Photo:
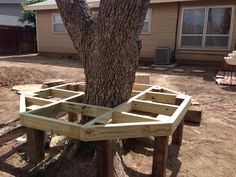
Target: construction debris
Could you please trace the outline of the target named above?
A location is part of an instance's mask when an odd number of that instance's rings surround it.
[[[42,89],[43,85],[41,84],[20,84],[22,85],[17,85],[13,86],[11,90],[13,91],[17,91],[18,94],[26,93],[31,92]]]
[[[215,79],[216,83],[219,85],[229,85],[236,86],[236,72],[230,71],[232,72],[226,71],[219,71],[216,75],[214,79]]]
[[[64,81],[66,80],[56,79],[52,79],[45,81],[43,84],[43,86],[44,88],[51,87],[63,84],[67,83]]]
[[[150,84],[150,75],[145,73],[136,73],[135,78],[135,83]]]

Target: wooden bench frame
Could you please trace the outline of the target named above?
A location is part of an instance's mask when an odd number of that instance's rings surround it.
[[[32,161],[37,162],[41,161],[44,157],[44,151],[38,149],[43,149],[44,132],[50,132],[62,135],[83,141],[97,141],[146,137],[154,136],[159,145],[154,150],[154,157],[156,153],[162,159],[154,159],[153,166],[153,176],[161,176],[165,175],[165,168],[166,158],[168,143],[168,137],[172,135],[172,142],[180,145],[182,141],[183,127],[183,119],[191,104],[191,97],[156,85],[134,84],[132,94],[132,98],[120,105],[112,109],[98,106],[90,105],[82,103],[85,89],[85,83],[79,82],[77,83],[65,84],[37,91],[29,95],[21,95],[20,100],[20,119],[22,125],[28,127],[28,140],[31,146],[30,155]],[[75,123],[78,114],[86,116],[94,117],[94,119],[83,125]],[[67,112],[69,116],[69,121],[54,119],[59,112]],[[145,112],[158,116],[141,115],[137,113],[131,113],[131,110]],[[60,98],[58,101],[51,98]],[[161,170],[155,170],[157,167]],[[162,152],[161,156],[159,152]]]

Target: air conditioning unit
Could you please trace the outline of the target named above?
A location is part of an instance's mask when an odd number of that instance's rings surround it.
[[[171,53],[171,49],[168,47],[159,47],[155,49],[155,61],[154,61],[156,65],[160,65],[164,64],[162,65],[170,64],[171,62],[172,57]]]

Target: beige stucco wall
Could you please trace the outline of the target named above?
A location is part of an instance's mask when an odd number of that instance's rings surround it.
[[[149,8],[151,9],[151,30],[150,34],[142,34],[141,36],[143,43],[141,57],[148,61],[152,61],[155,54],[155,48],[162,46],[168,46],[173,50],[175,47],[176,29],[178,15],[180,17],[181,13],[178,14],[178,3],[163,3],[159,4],[151,4]],[[76,53],[68,34],[57,34],[52,32],[52,13],[56,13],[56,10],[42,10],[37,12],[37,23],[38,45],[39,52],[69,53]],[[177,48],[176,57],[177,61],[182,61],[187,62],[198,61],[202,62],[202,61],[217,62],[222,61],[224,56],[229,52],[227,51],[214,51],[210,50],[206,51],[192,50],[181,50]],[[229,5],[236,5],[236,0],[213,0],[204,0],[196,2],[180,2],[180,13],[182,7],[193,6],[206,6]],[[231,46],[231,50],[235,49],[236,45],[236,18],[234,13],[233,32]],[[179,22],[178,31],[180,30],[180,20]],[[179,42],[179,34],[178,38],[177,45]],[[236,8],[234,12],[236,14]]]
[[[161,46],[168,46],[173,49],[175,45],[175,37],[177,14],[177,3],[167,3],[169,4],[163,3],[165,4],[160,4],[150,5],[151,13],[151,34],[145,34],[141,35],[143,42],[143,46],[141,54],[141,57],[150,58],[154,57],[154,51],[156,47]],[[52,13],[56,13],[56,10],[42,10],[37,12],[37,23],[38,43],[39,47],[38,48],[39,52],[46,52],[67,53],[74,53],[76,52],[68,35],[69,34],[57,34],[52,32]]]
[[[38,47],[38,51],[41,52],[45,52],[64,53],[74,53],[76,52],[72,43],[72,42],[67,33],[53,33],[52,24],[52,14],[57,12],[58,11],[48,10],[43,10],[41,11],[37,11],[37,31]]]
[[[190,62],[195,61],[203,62],[207,61],[217,65],[218,64],[222,62],[225,55],[226,56],[229,52],[229,50],[184,50],[178,49],[176,55],[176,59],[179,61],[190,63]],[[186,7],[211,6],[218,6],[231,5],[235,8],[236,8],[236,2],[235,0],[223,0],[225,1],[219,0],[201,0],[203,1],[191,2],[181,2],[180,4],[180,8]],[[235,50],[236,44],[236,9],[235,10],[234,8],[233,21],[233,28],[232,39],[230,47],[230,51]],[[180,38],[180,34],[179,36],[181,25],[180,27],[181,21],[180,19],[180,21],[178,29],[178,45]],[[182,9],[180,9],[179,19],[180,17],[181,20],[181,14]]]
[[[150,7],[152,11],[151,20],[151,33],[149,34],[145,34],[141,35],[143,47],[142,50],[141,57],[144,57],[153,58],[155,54],[155,48],[160,47],[167,46],[171,48],[173,50],[175,46],[175,41],[176,27],[178,12],[178,4],[176,3],[162,3],[164,4],[159,4],[151,5]]]

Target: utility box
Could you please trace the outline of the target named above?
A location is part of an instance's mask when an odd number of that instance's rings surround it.
[[[155,56],[154,63],[158,65],[162,65],[163,63],[163,65],[170,64],[171,62],[172,57],[171,50],[169,47],[159,47],[155,49]]]

